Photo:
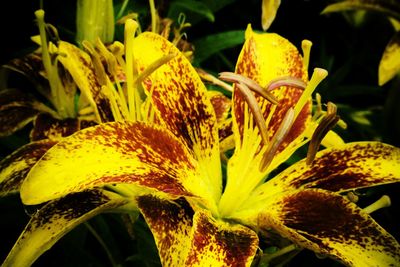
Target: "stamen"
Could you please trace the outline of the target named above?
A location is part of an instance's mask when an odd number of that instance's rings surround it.
[[[328,73],[325,69],[317,68],[315,68],[312,76],[311,79],[307,85],[307,86],[296,105],[294,109],[295,113],[295,120],[305,105],[309,100],[310,99],[312,94],[321,81],[327,77]]]
[[[196,70],[202,80],[209,82],[215,85],[219,86],[224,89],[230,92],[233,92],[233,87],[212,75],[208,73],[202,69],[198,68],[196,68]]]
[[[134,20],[128,19],[125,23],[125,30],[124,34],[125,44],[126,77],[127,90],[129,110],[130,116],[130,120],[135,121],[139,120],[140,112],[139,106],[135,104],[139,102],[137,94],[135,94],[134,81],[133,74],[134,76],[134,69],[133,64],[134,66],[133,53],[133,46],[134,36],[136,31],[138,27],[138,23]]]
[[[137,87],[144,79],[150,75],[156,70],[160,67],[168,62],[178,55],[176,53],[172,53],[167,55],[166,55],[155,61],[150,64],[136,79],[134,83],[134,87]]]
[[[306,87],[306,83],[302,80],[294,77],[286,76],[287,77],[283,77],[277,78],[271,81],[266,87],[268,91],[269,91],[273,90],[282,86],[288,86],[293,87],[304,90]]]
[[[245,84],[248,88],[257,93],[272,103],[276,105],[279,103],[278,99],[271,93],[263,88],[256,82],[253,80],[242,75],[230,72],[221,72],[218,77],[222,80],[230,82],[239,83]]]
[[[364,208],[363,207],[363,211],[368,214],[370,214],[373,212],[382,208],[388,207],[391,205],[391,201],[389,197],[390,196],[384,195],[382,197],[375,202],[368,206]]]
[[[154,0],[149,0],[150,9],[151,13],[151,28],[153,33],[158,33],[157,24],[158,20],[157,9],[156,11]]]
[[[289,245],[280,249],[274,253],[270,254],[264,254],[261,256],[260,263],[270,265],[267,263],[269,263],[274,259],[295,250],[299,250],[300,249],[296,244],[293,244]],[[259,266],[261,266],[260,264]]]
[[[268,144],[268,131],[267,126],[265,122],[263,114],[254,95],[251,92],[249,88],[246,84],[240,83],[236,83],[237,87],[247,103],[253,115],[255,121],[259,129],[262,140],[265,146],[266,145]]]
[[[336,107],[333,103],[329,102],[328,103],[327,113],[326,115],[321,121],[314,132],[311,138],[311,140],[309,144],[306,162],[307,165],[311,165],[319,149],[321,143],[323,139],[326,135],[336,124],[339,120],[339,116],[336,115],[337,108]]]
[[[91,58],[96,76],[96,78],[100,85],[102,86],[107,84],[107,75],[105,71],[99,55],[89,41],[84,40],[82,43],[83,48],[86,50]]]
[[[289,108],[284,118],[283,119],[281,124],[270,142],[266,151],[264,154],[259,167],[260,172],[264,172],[268,167],[272,161],[276,152],[283,141],[287,135],[289,133],[294,121],[294,116],[295,116],[293,108]]]
[[[304,65],[306,70],[308,70],[309,65],[310,55],[312,44],[312,42],[308,40],[303,40],[301,45],[303,53],[303,65]]]

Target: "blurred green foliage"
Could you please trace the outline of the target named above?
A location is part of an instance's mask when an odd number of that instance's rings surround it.
[[[329,70],[329,76],[316,91],[322,95],[323,102],[331,101],[338,105],[338,113],[349,126],[346,130],[335,128],[346,141],[378,140],[400,147],[400,81],[398,77],[383,86],[378,86],[378,67],[380,58],[386,45],[393,34],[394,29],[385,16],[376,12],[367,12],[362,20],[355,23],[351,12],[325,14],[321,16],[321,11],[333,1],[309,0],[283,0],[275,20],[268,31],[278,33],[287,38],[298,47],[303,39],[309,39],[314,43],[311,52],[310,68],[321,67]],[[181,13],[185,14],[185,20],[193,25],[186,30],[186,40],[195,45],[194,65],[215,74],[221,71],[233,71],[237,57],[244,39],[244,30],[250,22],[255,30],[261,31],[261,0],[232,0],[212,1],[179,0],[173,1],[156,1],[159,14],[177,21]],[[111,260],[118,266],[159,266],[158,256],[151,234],[142,219],[126,228],[127,220],[120,215],[108,214],[96,217],[88,222],[89,226],[82,225],[72,231],[36,262],[33,266],[111,266]],[[29,37],[38,33],[34,21],[34,10],[39,9],[39,1],[14,0],[1,2],[1,21],[2,43],[0,63],[4,64],[11,59],[25,54],[35,48]],[[0,234],[2,242],[0,249],[0,262],[3,260],[26,223],[30,212],[24,209],[17,195],[0,199]],[[76,1],[43,1],[47,22],[56,25],[63,40],[74,42],[75,34],[75,15]],[[385,193],[392,197],[393,206],[372,214],[376,220],[399,240],[400,236],[399,221],[394,216],[400,206],[399,185],[391,185],[364,191],[366,197],[360,205],[367,205]],[[288,266],[341,266],[328,259],[318,259],[311,251],[301,251]],[[27,131],[23,129],[13,136],[0,139],[0,157],[4,157],[16,148],[27,142]],[[151,23],[148,11],[148,0],[129,1],[124,13],[137,12],[143,28]],[[120,41],[123,37],[123,25],[117,25],[115,38]],[[117,15],[124,1],[115,0],[115,12]],[[28,83],[15,79],[16,85],[29,87]],[[103,247],[90,229],[94,230],[105,244]]]

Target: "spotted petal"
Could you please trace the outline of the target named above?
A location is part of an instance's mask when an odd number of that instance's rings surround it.
[[[400,182],[400,149],[389,145],[378,142],[354,142],[323,150],[317,153],[316,157],[311,166],[307,166],[306,161],[302,160],[288,168],[281,173],[258,188],[252,195],[252,199],[267,197],[277,192],[299,188],[322,188],[330,191],[341,192],[367,187],[397,182]]]
[[[143,196],[138,199],[138,205],[142,212],[154,236],[159,250],[161,261],[163,266],[250,266],[258,245],[258,239],[256,234],[248,228],[236,225],[235,226],[212,219],[209,214],[201,211],[195,213],[190,207],[186,201],[180,200],[173,202],[150,196]]]
[[[44,206],[37,212],[32,217],[21,235],[9,254],[2,266],[6,267],[13,266],[30,266],[36,259],[53,245],[63,236],[76,226],[81,223],[104,211],[109,211],[120,207],[128,203],[128,200],[113,193],[97,190],[92,190],[68,195],[64,198],[50,202]]]
[[[234,266],[250,266],[258,247],[258,238],[255,232],[248,228],[238,224],[231,224],[213,219],[209,213],[199,211],[196,213],[193,219],[194,223],[191,236],[192,242],[186,262],[184,266],[213,266],[217,267]]]
[[[0,137],[8,136],[21,129],[33,120],[37,116],[40,111],[37,107],[37,101],[32,95],[24,93],[22,91],[15,89],[7,89],[0,92]]]
[[[19,189],[27,174],[32,167],[51,147],[57,143],[57,141],[47,140],[42,140],[44,141],[33,142],[23,146],[15,151],[0,162],[0,196],[3,195],[19,191]]]
[[[133,45],[135,53],[134,58],[137,69],[141,73],[151,64],[155,62],[164,56],[171,54],[177,55],[175,57],[160,67],[144,80],[143,85],[152,99],[152,103],[156,110],[156,114],[164,126],[185,142],[188,147],[199,162],[203,175],[200,176],[208,186],[212,196],[216,202],[219,198],[222,188],[222,180],[219,156],[218,135],[218,131],[215,112],[208,96],[207,91],[198,74],[186,57],[171,43],[166,39],[154,33],[146,32],[135,38]]]
[[[98,109],[99,116],[98,120],[105,122],[112,121],[113,119],[109,101],[105,95],[101,92],[101,85],[97,79],[93,64],[91,62],[89,55],[75,46],[66,42],[61,41],[58,46],[59,52],[58,60],[70,74],[84,97],[87,103]]]
[[[74,118],[69,118],[61,120],[54,118],[48,114],[42,113],[37,116],[34,121],[34,126],[30,134],[31,141],[36,141],[46,139],[50,139],[55,140],[64,137],[68,136],[79,130],[80,126],[79,120]]]
[[[140,210],[151,230],[155,239],[158,249],[162,265],[165,266],[184,266],[185,261],[190,245],[190,238],[189,238],[193,223],[192,219],[194,212],[187,202],[183,199],[174,201],[174,202],[149,195],[138,197],[137,202]]]
[[[192,195],[185,187],[192,181],[198,181],[196,171],[196,163],[186,149],[176,137],[161,128],[154,128],[142,123],[127,123],[112,122],[85,129],[75,134],[65,138],[46,153],[42,158],[31,170],[21,188],[21,196],[24,204],[36,204],[63,196],[69,193],[81,191],[90,188],[109,184],[130,183],[161,191],[175,196]],[[195,183],[194,191],[198,190]]]
[[[256,34],[249,27],[246,32],[246,41],[239,56],[235,72],[253,80],[264,87],[268,85],[274,79],[288,76],[300,79],[307,83],[308,75],[304,65],[303,60],[296,47],[286,39],[276,34],[268,33]],[[267,123],[269,139],[271,139],[281,124],[283,119],[289,108],[294,107],[302,94],[302,90],[297,88],[285,86],[281,86],[271,91],[279,101],[278,105],[273,105],[261,96],[255,96]],[[247,146],[260,141],[259,133],[254,120],[240,92],[235,87],[234,96],[234,131],[235,129],[237,147],[243,149]],[[278,150],[280,152],[298,137],[305,129],[306,124],[310,119],[311,105],[307,103],[298,116],[292,128]]]
[[[260,204],[260,212],[256,212],[244,219],[245,223],[261,228],[267,229],[272,228],[299,245],[321,254],[330,256],[350,266],[397,266],[400,261],[400,246],[396,240],[380,226],[367,214],[354,204],[338,194],[319,189],[304,189],[275,195],[267,200]]]
[[[291,129],[275,151],[270,151],[272,160],[268,168],[260,169],[261,162],[268,146],[281,124],[288,110],[296,104],[302,94],[302,90],[292,87],[282,86],[271,91],[279,101],[278,105],[273,105],[261,96],[255,96],[267,125],[269,143],[264,143],[254,117],[237,86],[236,85],[233,96],[233,129],[235,141],[235,151],[228,164],[228,176],[226,188],[220,202],[220,209],[223,215],[227,216],[243,203],[253,189],[262,182],[268,172],[284,161],[294,152],[292,148],[301,142],[300,138],[306,128],[306,124],[310,121],[310,103],[306,104],[294,122]],[[255,81],[263,87],[267,86],[272,80],[280,77],[291,76],[307,82],[307,73],[298,50],[289,41],[278,35],[269,33],[257,34],[249,27],[246,32],[246,40],[239,57],[235,72]],[[291,144],[291,148],[284,152]]]

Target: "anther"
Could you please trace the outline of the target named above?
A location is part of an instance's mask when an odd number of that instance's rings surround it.
[[[364,208],[363,209],[363,210],[365,213],[370,214],[373,212],[382,208],[388,207],[391,205],[391,201],[389,197],[390,196],[384,195],[382,197],[375,202]]]
[[[264,154],[259,167],[260,172],[264,172],[268,167],[272,161],[276,152],[283,141],[287,135],[289,133],[294,121],[294,116],[295,116],[293,108],[289,108],[278,129],[272,139],[268,145],[266,152]]]
[[[261,135],[264,145],[268,145],[268,131],[263,114],[261,110],[255,97],[246,84],[240,83],[236,83],[237,87],[239,91],[244,98],[250,109],[252,113]]]
[[[233,87],[230,85],[217,78],[209,73],[208,73],[202,69],[198,68],[196,68],[196,70],[201,79],[205,81],[209,82],[215,85],[219,86],[224,89],[230,92],[233,92]]]
[[[285,77],[280,77],[271,81],[266,87],[268,92],[269,91],[270,91],[280,87],[283,86],[295,87],[295,88],[303,90],[306,88],[306,83],[302,80],[298,78],[287,76]]]
[[[311,138],[308,149],[306,163],[307,165],[311,165],[319,149],[319,147],[323,139],[326,135],[336,124],[339,120],[339,116],[336,115],[337,109],[335,105],[333,103],[329,102],[328,104],[327,113],[323,119],[321,121],[314,132]]]
[[[242,75],[231,72],[221,72],[218,77],[222,80],[235,83],[240,83],[245,84],[248,88],[257,93],[272,103],[276,105],[279,103],[278,99],[270,92],[259,85],[258,83],[253,80]]]

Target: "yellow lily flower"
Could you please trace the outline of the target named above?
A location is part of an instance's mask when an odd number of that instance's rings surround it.
[[[176,55],[143,79],[143,85],[157,119],[157,124],[134,121],[106,123],[82,130],[64,139],[49,150],[30,171],[21,188],[21,199],[26,206],[47,203],[34,215],[2,266],[25,266],[30,264],[74,226],[101,212],[108,211],[128,212],[139,210],[152,230],[163,266],[250,266],[258,249],[259,241],[258,232],[271,229],[300,246],[334,258],[349,266],[396,266],[400,261],[400,244],[364,211],[341,194],[359,188],[400,181],[400,149],[377,142],[356,142],[330,147],[296,163],[274,177],[268,176],[308,139],[306,132],[311,119],[311,93],[327,72],[318,69],[308,82],[306,65],[296,48],[287,40],[276,34],[256,34],[249,28],[246,33],[246,41],[238,60],[235,75],[223,74],[224,79],[235,80],[233,99],[233,129],[235,144],[234,155],[229,159],[226,180],[222,173],[220,157],[217,119],[205,87],[188,60],[167,40],[153,33],[142,33],[128,44],[134,48],[132,58],[139,75],[159,59],[171,54]],[[333,108],[328,108],[328,119],[321,122],[324,132],[337,120]],[[265,94],[272,102],[245,89],[260,89],[259,83],[273,89]],[[287,76],[294,78],[281,84],[275,79]],[[308,85],[303,89],[300,81]]]

